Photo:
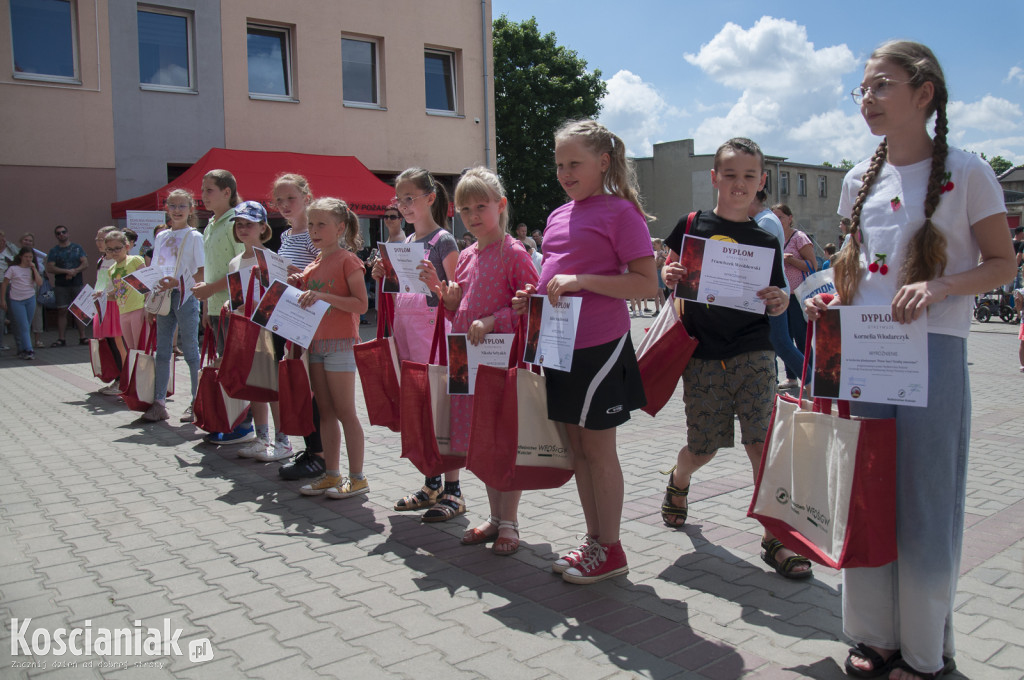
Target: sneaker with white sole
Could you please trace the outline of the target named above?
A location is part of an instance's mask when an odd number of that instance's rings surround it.
[[[339,475],[329,475],[325,473],[309,484],[302,486],[299,490],[302,495],[315,496],[322,495],[328,491],[341,485],[344,480],[343,476]]]
[[[264,452],[258,453],[253,457],[257,460],[264,462],[270,462],[279,461],[291,457],[292,451],[292,447],[286,435],[284,438],[277,437],[273,443],[267,446]]]
[[[619,541],[613,544],[603,545],[599,544],[584,557],[577,566],[569,568],[562,573],[563,580],[570,583],[579,584],[589,584],[627,573],[628,569],[626,557]]]
[[[195,422],[195,418],[193,410],[193,406],[191,403],[186,409],[182,416],[179,418],[179,422],[184,423],[191,423]]]
[[[241,424],[229,433],[213,433],[207,434],[204,438],[205,442],[221,446],[241,444],[251,442],[257,438],[254,428],[251,422]]]
[[[333,499],[342,499],[369,493],[369,485],[367,479],[355,480],[347,478],[340,486],[327,489],[326,496]]]
[[[600,543],[588,534],[585,536],[581,545],[558,558],[552,565],[552,570],[557,573],[561,574],[570,568],[576,566]]]
[[[98,390],[98,393],[105,396],[120,396],[122,392],[119,386],[119,381],[115,381],[108,385],[103,387]]]
[[[257,458],[262,455],[266,454],[268,450],[272,450],[272,445],[268,437],[257,437],[255,441],[240,447],[236,450],[239,457],[246,458]]]

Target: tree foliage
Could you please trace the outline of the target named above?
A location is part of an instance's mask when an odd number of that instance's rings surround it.
[[[535,18],[518,23],[503,15],[493,21],[494,83],[498,172],[505,186],[512,212],[511,223],[525,222],[531,229],[545,226],[548,213],[566,201],[566,196],[557,181],[554,169],[554,131],[569,119],[596,117],[600,110],[600,101],[607,89],[599,70],[588,71],[586,62],[575,51],[559,45],[553,32],[541,35]]]
[[[1012,162],[999,155],[996,156],[990,159],[986,157],[986,153],[981,153],[980,157],[988,162],[997,176],[1013,167]]]
[[[838,166],[833,164],[828,161],[822,161],[821,165],[825,167],[842,169],[847,170],[854,168],[855,163],[849,159],[843,158]]]

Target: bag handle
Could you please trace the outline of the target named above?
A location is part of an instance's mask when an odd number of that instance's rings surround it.
[[[155,318],[154,321],[149,325],[147,341],[144,350],[146,354],[155,354],[157,347],[157,330]]]
[[[245,318],[250,319],[255,309],[255,304],[254,295],[256,282],[259,281],[260,293],[261,299],[267,290],[263,286],[258,265],[253,265],[251,269],[245,303]]]
[[[376,339],[382,339],[391,336],[394,332],[394,299],[393,294],[383,292],[381,281],[376,282],[377,291],[376,295],[377,305],[377,326]]]
[[[203,342],[200,365],[202,366],[214,363],[217,357],[217,346],[214,334],[210,328],[203,335]],[[209,358],[209,362],[207,364],[207,358]]]
[[[803,396],[805,387],[810,355],[813,348],[813,340],[814,324],[808,324],[804,350],[804,359],[801,377],[801,384],[798,400],[803,404]],[[832,407],[832,398],[814,398],[812,412],[830,414]],[[839,418],[850,419],[850,405],[848,400],[836,400]],[[821,294],[822,299],[827,303],[831,302],[834,297],[830,294]]]
[[[444,329],[445,315],[444,317],[443,303],[438,303],[434,330],[433,334],[430,353],[430,364],[448,366],[447,345]]]

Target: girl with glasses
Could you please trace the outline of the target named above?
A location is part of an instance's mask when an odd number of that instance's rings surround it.
[[[850,234],[833,265],[837,295],[831,304],[891,306],[893,319],[906,323],[926,316],[928,328],[928,390],[927,407],[850,403],[854,416],[897,419],[897,560],[882,567],[843,570],[843,630],[855,643],[845,663],[848,674],[857,677],[887,676],[894,680],[937,677],[955,668],[952,615],[961,555],[971,410],[966,351],[974,295],[1011,281],[1015,270],[1002,191],[989,165],[977,156],[948,146],[947,108],[948,94],[943,72],[933,52],[919,43],[900,41],[883,44],[867,59],[862,86],[853,93],[871,133],[883,137],[873,156],[851,169],[844,181],[838,213],[851,219]],[[820,296],[807,302],[808,318],[814,321],[826,305]],[[934,136],[926,128],[934,115]]]

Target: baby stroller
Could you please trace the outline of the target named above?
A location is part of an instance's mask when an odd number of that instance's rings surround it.
[[[1019,313],[1015,310],[1013,296],[1002,289],[996,289],[976,297],[974,316],[979,322],[987,323],[993,316],[997,316],[1006,323],[1017,323],[1020,317]]]

